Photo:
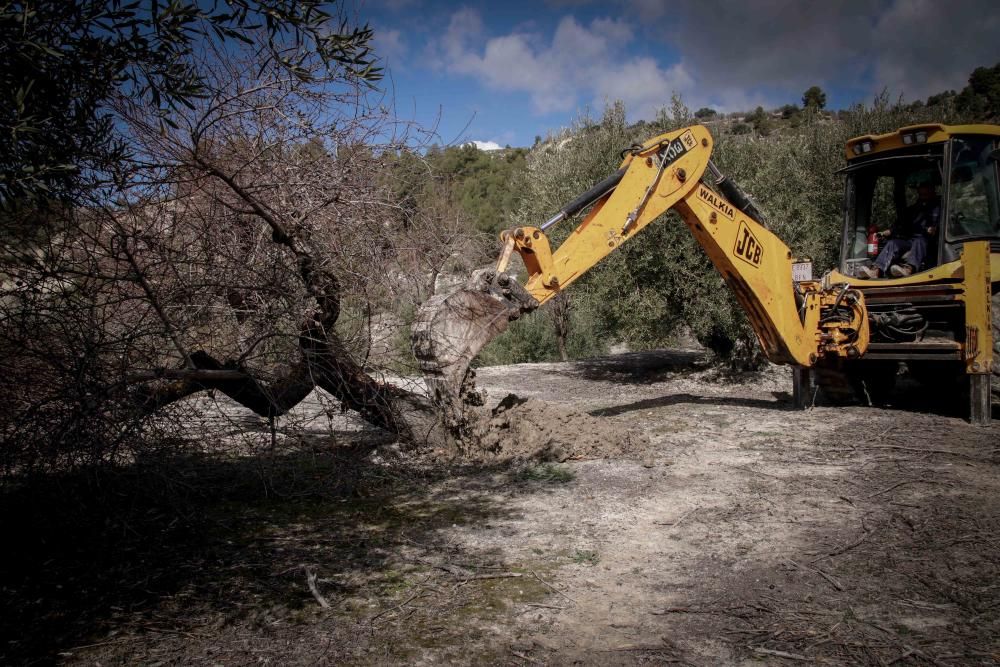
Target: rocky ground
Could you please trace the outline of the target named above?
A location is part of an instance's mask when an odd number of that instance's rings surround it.
[[[487,451],[401,453],[389,439],[360,464],[352,449],[380,435],[317,401],[300,408],[306,429],[242,418],[206,402],[198,409],[207,426],[231,425],[228,454],[193,452],[152,475],[141,467],[103,484],[124,497],[95,522],[93,506],[70,512],[39,531],[36,509],[8,502],[3,528],[21,547],[2,564],[3,661],[87,664],[444,664],[551,665],[690,664],[974,665],[1000,663],[1000,425],[974,428],[911,386],[886,410],[867,407],[792,409],[788,370],[734,377],[706,366],[697,351],[626,354],[588,361],[479,369],[478,382],[495,405],[508,394]],[[85,491],[65,482],[59,491],[71,499]]]

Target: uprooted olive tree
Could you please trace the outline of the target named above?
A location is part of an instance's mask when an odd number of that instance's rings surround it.
[[[274,420],[319,388],[368,422],[412,443],[441,438],[436,410],[424,397],[386,378],[408,370],[407,317],[434,289],[434,279],[445,270],[463,271],[478,260],[478,241],[460,216],[445,203],[430,212],[403,210],[390,198],[393,157],[413,141],[411,128],[394,121],[378,91],[327,60],[299,58],[293,70],[278,58],[258,58],[260,51],[229,45],[200,54],[205,95],[189,98],[166,116],[125,96],[112,101],[128,156],[81,200],[5,212],[0,305],[0,426],[4,471],[113,459],[143,445],[180,400],[200,393],[224,394],[250,412]],[[172,434],[185,423],[175,420],[167,430]]]

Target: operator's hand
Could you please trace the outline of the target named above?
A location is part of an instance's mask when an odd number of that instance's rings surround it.
[[[878,236],[883,239],[887,238],[891,236],[891,229],[887,229],[876,233]]]
[[[927,234],[932,236],[937,234],[938,229],[937,226],[931,226],[926,229],[927,233]]]

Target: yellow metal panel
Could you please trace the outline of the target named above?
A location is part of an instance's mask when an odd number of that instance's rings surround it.
[[[991,374],[993,359],[992,323],[991,316],[991,267],[990,246],[988,241],[965,242],[961,260],[965,267],[964,294],[966,317],[965,363],[967,373],[982,374]]]
[[[960,279],[963,275],[962,263],[960,259],[902,278],[885,278],[871,279],[845,275],[836,270],[832,271],[828,274],[828,280],[830,284],[846,282],[856,287],[872,286],[887,287],[919,285],[936,282]]]
[[[818,347],[818,328],[814,325],[807,330],[803,327],[791,282],[791,254],[787,246],[774,234],[733,207],[715,192],[700,183],[698,189],[676,207],[690,230],[734,292],[746,312],[768,358],[774,363],[794,363],[805,366],[813,365]],[[811,307],[810,319],[818,319],[818,303],[807,303],[807,309]]]
[[[852,161],[861,157],[853,154],[853,146],[867,140],[872,141],[874,146],[872,151],[862,156],[869,157],[881,152],[890,151],[906,147],[913,147],[903,143],[902,135],[922,130],[928,132],[928,144],[938,143],[946,141],[955,135],[964,134],[971,134],[1000,136],[1000,126],[979,124],[967,125],[945,125],[934,123],[929,123],[904,127],[889,133],[878,135],[865,135],[849,139],[845,147],[845,154],[848,161]]]

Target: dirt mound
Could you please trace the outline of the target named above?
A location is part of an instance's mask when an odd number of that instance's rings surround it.
[[[621,425],[604,418],[594,417],[580,411],[532,398],[526,400],[510,393],[491,411],[485,413],[476,428],[476,446],[466,455],[501,460],[564,461],[570,459],[613,458],[633,458],[648,450],[651,441],[643,434],[632,432]]]

